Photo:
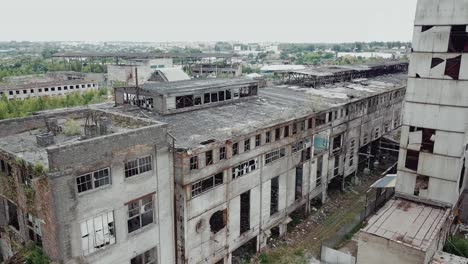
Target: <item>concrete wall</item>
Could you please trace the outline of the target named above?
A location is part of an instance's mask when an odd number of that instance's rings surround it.
[[[175,257],[173,219],[173,197],[172,156],[169,151],[164,126],[140,128],[128,133],[107,136],[83,141],[72,146],[55,147],[48,149],[50,169],[49,178],[54,198],[60,244],[60,258],[62,262],[71,261],[85,261],[89,263],[129,263],[130,259],[154,247],[157,249],[159,263],[173,263]],[[113,211],[116,236],[116,243],[88,255],[84,256],[81,245],[80,222],[108,211]],[[154,219],[153,223],[129,234],[127,228],[127,215],[128,211],[126,203],[149,194],[154,197]],[[77,193],[76,177],[106,167],[110,168],[111,174],[111,184],[104,187],[81,193]],[[124,162],[148,155],[152,156],[152,170],[141,174],[126,178],[124,172]]]
[[[275,125],[275,126],[258,130],[224,142],[217,142],[191,149],[190,154],[186,152],[177,153],[176,162],[177,203],[178,213],[178,230],[183,231],[179,239],[181,247],[179,253],[187,263],[213,263],[219,260],[229,263],[231,253],[251,239],[257,237],[257,250],[265,246],[270,233],[270,229],[279,226],[281,234],[286,231],[286,225],[290,221],[289,216],[293,211],[303,206],[308,210],[310,200],[317,198],[326,201],[327,183],[333,178],[335,154],[341,159],[338,177],[342,178],[353,174],[357,169],[359,149],[362,145],[361,139],[364,133],[369,133],[368,143],[384,135],[383,124],[390,123],[389,130],[399,128],[401,102],[404,89],[400,89],[400,95],[391,100],[383,101],[376,109],[367,109],[367,101],[363,100],[365,107],[359,110],[354,107],[347,115],[339,108],[335,109],[338,115],[325,125],[308,127],[308,117]],[[314,154],[313,143],[311,147],[311,159],[301,163],[301,151],[292,154],[292,145],[302,139],[307,139],[314,143],[313,137],[319,133],[321,136],[326,135],[331,147],[333,137],[343,134],[343,146],[334,153],[330,149]],[[223,172],[223,182],[224,183],[192,198],[191,191],[192,184],[211,176]],[[250,230],[240,235],[240,195],[250,190]],[[220,210],[227,210],[227,226],[214,235],[210,230],[209,221],[213,213]],[[258,160],[257,169],[235,179],[232,175],[232,167],[254,158]],[[279,177],[278,212],[270,216],[270,205],[271,179],[275,177]],[[297,165],[303,168],[302,198],[295,200],[295,178]],[[285,148],[287,155],[269,164],[265,164],[265,154],[279,148]],[[323,159],[321,180],[322,184],[317,187],[317,159],[320,155]],[[306,122],[305,129],[292,136],[293,123]],[[205,166],[205,152],[213,150],[213,164]],[[190,170],[190,156],[198,156],[198,169]],[[219,160],[219,147],[226,147],[227,159]],[[237,141],[240,154],[232,156],[232,147]],[[377,126],[381,131],[375,139],[369,135]],[[274,140],[275,128],[281,128],[281,136],[279,140]],[[250,139],[250,150],[243,152],[245,139]],[[255,147],[255,135],[261,135],[261,146]],[[266,143],[265,134],[268,130],[271,134],[272,139],[270,143]],[[284,138],[284,126],[289,126],[290,136]],[[350,145],[351,140],[355,141],[354,150],[351,154]],[[354,163],[349,167],[350,155],[354,156]],[[386,97],[390,99],[389,92]]]

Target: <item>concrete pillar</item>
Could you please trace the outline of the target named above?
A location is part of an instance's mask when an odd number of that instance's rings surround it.
[[[224,264],[231,264],[232,262],[232,253],[229,253],[224,259]]]

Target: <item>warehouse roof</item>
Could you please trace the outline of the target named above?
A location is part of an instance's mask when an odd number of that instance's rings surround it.
[[[426,251],[438,234],[438,232],[444,223],[450,213],[450,209],[441,208],[414,202],[402,199],[393,199],[386,203],[384,207],[380,209],[377,213],[368,220],[368,225],[360,231],[364,232],[393,241],[404,244],[410,247]]]

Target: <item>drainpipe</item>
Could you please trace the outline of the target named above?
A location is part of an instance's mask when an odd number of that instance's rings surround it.
[[[175,149],[175,141],[177,140],[173,135],[168,132],[167,131],[167,135],[172,139],[172,144],[171,149],[172,147],[173,162],[172,160],[173,166],[173,175],[174,179],[173,184],[174,184],[173,189],[173,200],[174,198],[173,204],[173,208],[174,212],[173,215],[174,235],[174,243],[175,247],[174,249],[175,253],[174,258],[175,264],[179,263],[178,262],[178,242],[177,244],[178,239],[177,226],[177,221],[178,217],[177,217],[176,196],[176,192],[175,171],[176,170],[175,163],[176,158]]]

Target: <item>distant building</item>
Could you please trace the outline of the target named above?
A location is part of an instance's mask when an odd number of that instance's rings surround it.
[[[81,93],[92,90],[97,90],[99,87],[97,83],[93,82],[88,82],[81,80],[72,80],[70,81],[61,81],[43,82],[33,83],[18,85],[0,85],[0,96],[5,95],[9,100],[18,99],[22,99],[38,97],[51,96],[59,96],[77,92]]]

